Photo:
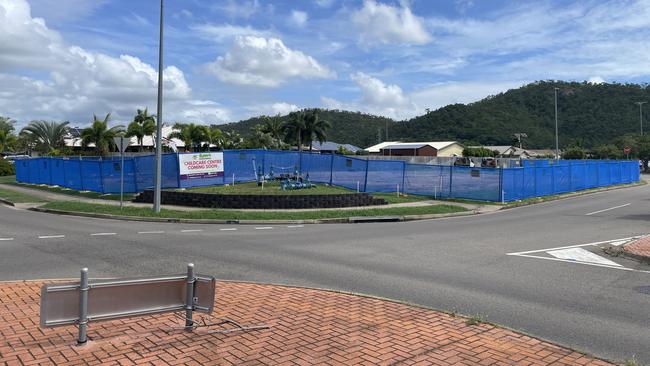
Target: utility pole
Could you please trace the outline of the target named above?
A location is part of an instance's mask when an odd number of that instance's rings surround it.
[[[154,206],[153,208],[154,212],[159,213],[161,204],[161,196],[162,144],[162,126],[163,120],[162,109],[163,87],[163,5],[163,0],[160,0],[160,19],[159,42],[159,54],[158,77],[157,115],[156,151],[155,164],[155,173]]]
[[[386,140],[384,141],[388,141],[388,120],[386,120],[385,124],[385,128]]]
[[[559,147],[558,126],[558,117],[557,96],[557,91],[560,89],[556,87],[554,88],[555,96],[555,138],[556,148],[555,150],[556,160],[559,160],[560,157],[559,152]]]
[[[640,115],[639,114],[640,122],[640,134],[643,135],[643,121],[642,108],[643,104],[648,103],[645,101],[641,102],[636,102],[634,103],[639,105],[639,109]]]

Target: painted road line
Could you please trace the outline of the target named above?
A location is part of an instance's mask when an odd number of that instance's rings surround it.
[[[0,238],[0,241],[12,241],[15,239],[13,238]]]
[[[197,232],[201,232],[204,230],[200,229],[184,229],[186,230],[181,230],[181,233],[186,233]]]
[[[255,227],[255,230],[269,230],[273,229],[273,227]]]
[[[563,249],[574,248],[589,246],[594,246],[602,244],[608,244],[614,242],[626,241],[625,242],[641,238],[641,236],[634,236],[630,237],[608,240],[576,245],[573,245],[557,247],[541,249],[526,251],[518,252],[506,253],[506,255],[519,255],[537,253]]]
[[[588,213],[584,215],[588,216],[604,212],[620,208],[625,207],[630,205],[632,203],[628,203],[621,205],[605,209]]]
[[[106,232],[104,233],[97,233],[89,234],[92,236],[108,236],[117,235],[117,233]]]
[[[644,270],[639,270],[630,268],[613,266],[597,264],[593,263],[581,262],[570,260],[558,258],[545,257],[529,255],[516,255],[520,257],[539,259],[554,261],[558,261],[568,263],[585,265],[599,267],[614,269],[644,273],[650,273],[650,271]]]
[[[303,225],[288,225],[287,228],[302,228],[305,226]]]
[[[39,239],[44,239],[59,238],[63,238],[66,236],[64,235],[50,235],[46,236],[38,236]]]
[[[589,263],[613,266],[621,266],[621,265],[606,258],[597,255],[584,249],[580,248],[570,248],[566,249],[551,251],[546,252],[552,256],[557,258]]]
[[[222,231],[236,231],[239,229],[235,228],[223,228],[218,230]]]
[[[165,232],[163,231],[141,231],[143,232],[138,232],[138,234],[161,234]]]

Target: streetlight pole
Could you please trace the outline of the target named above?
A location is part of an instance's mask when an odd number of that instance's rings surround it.
[[[559,160],[560,155],[559,154],[559,147],[558,126],[558,117],[557,96],[557,91],[560,89],[556,87],[554,88],[555,104],[555,140],[556,146],[555,150],[556,160]]]
[[[640,122],[640,134],[643,135],[643,121],[642,108],[643,104],[648,103],[644,101],[642,102],[636,102],[634,103],[639,105],[640,115],[639,114]]]
[[[154,212],[160,213],[161,197],[162,149],[162,125],[163,121],[162,112],[163,84],[163,4],[163,0],[160,0],[160,19],[159,42],[159,54],[158,77],[157,115],[156,146],[155,171],[154,207],[153,208]]]

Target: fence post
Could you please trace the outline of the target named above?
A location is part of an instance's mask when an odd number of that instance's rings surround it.
[[[79,157],[79,163],[80,169],[79,167],[80,175],[80,182],[81,190],[84,190],[83,177],[83,161],[81,155]]]
[[[406,167],[407,163],[404,161],[403,160],[402,177],[402,192],[406,194],[405,177]]]
[[[98,162],[99,170],[100,181],[101,187],[101,193],[108,193],[106,192],[105,191],[104,180],[103,171],[102,166],[103,168],[103,161],[100,155],[100,158]]]
[[[49,164],[49,181],[48,185],[53,185],[52,170],[52,159],[54,158],[48,158]]]
[[[179,155],[178,150],[175,155],[176,155],[176,168],[178,171],[176,175],[177,179],[177,188],[181,188],[180,177],[180,170],[179,159]],[[225,161],[225,158],[224,159]]]
[[[88,292],[89,288],[88,281],[88,268],[81,269],[80,285],[79,312],[78,335],[77,344],[82,345],[87,342],[87,325],[88,321],[87,317],[88,305]]]
[[[501,200],[501,201],[503,204],[505,199],[504,194],[504,184],[503,179],[504,181],[504,176],[503,172],[504,168],[500,168],[499,171],[499,193]]]
[[[453,198],[453,193],[452,195],[453,189],[453,183],[452,185],[453,179],[453,170],[454,166],[452,164],[450,167],[449,188],[449,198]]]
[[[552,194],[555,194],[556,192],[556,169],[557,165],[559,162],[559,160],[556,160],[554,164],[551,166],[552,178]]]
[[[368,160],[366,160],[366,166],[364,182],[364,192],[367,192],[368,173],[369,169],[370,161]]]
[[[194,324],[193,319],[194,290],[195,279],[194,272],[194,264],[190,262],[187,266],[186,305],[185,307],[186,311],[186,315],[185,330],[192,330],[193,324]]]
[[[330,169],[330,179],[329,184],[330,186],[333,185],[333,172],[334,158],[335,154],[331,153],[333,154],[330,154],[331,158]]]

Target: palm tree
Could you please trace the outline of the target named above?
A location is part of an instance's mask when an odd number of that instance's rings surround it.
[[[318,109],[316,109],[306,115],[305,120],[305,135],[309,140],[309,150],[311,153],[314,139],[321,143],[325,142],[327,139],[327,130],[331,128],[332,126],[328,121],[319,119]]]
[[[222,149],[223,147],[223,134],[222,130],[216,127],[209,127],[211,128],[206,128],[205,132],[206,132],[205,139],[209,151],[209,146],[210,144],[215,145],[218,149]]]
[[[300,111],[289,113],[289,119],[283,123],[282,128],[285,133],[286,139],[290,142],[296,142],[297,146],[299,152],[302,151],[302,147],[303,137],[305,136],[306,120],[305,122],[306,112],[303,110]]]
[[[103,120],[98,119],[96,115],[93,115],[93,121],[91,127],[85,129],[81,131],[82,145],[84,147],[94,143],[96,151],[99,156],[103,156],[107,154],[110,148],[114,143],[113,138],[124,132],[124,128],[121,124],[108,129],[108,123],[110,119],[110,113],[108,113]]]
[[[207,127],[203,125],[198,125],[193,123],[185,124],[181,123],[177,123],[173,126],[174,130],[167,138],[175,138],[183,141],[185,145],[186,150],[194,151],[195,148],[200,149],[202,143],[206,141],[209,133]]]
[[[68,133],[68,126],[69,122],[60,122],[62,123],[42,121],[33,121],[21,130],[20,135],[32,145],[36,150],[44,153],[48,153],[52,150],[61,148],[65,145],[63,140]]]
[[[149,135],[153,135],[156,130],[155,116],[149,115],[146,107],[144,110],[137,109],[137,114],[132,122],[128,125],[126,133],[126,137],[136,137],[139,145],[140,145],[139,150],[143,152],[143,137]]]
[[[243,142],[242,138],[239,134],[234,131],[227,131],[223,133],[223,148],[226,149],[235,149],[240,147]]]
[[[0,116],[0,131],[4,131],[8,134],[14,131],[14,127],[15,121],[10,118]]]
[[[279,114],[273,117],[265,116],[263,117],[264,121],[261,126],[261,132],[268,134],[276,141],[275,147],[279,148],[282,144],[283,134],[283,126],[282,119]]]
[[[16,141],[16,136],[13,134],[2,129],[0,129],[0,152],[2,152],[6,150],[9,151],[13,151],[14,145]]]

